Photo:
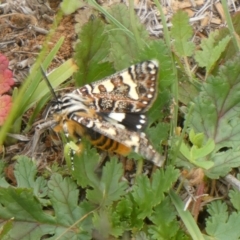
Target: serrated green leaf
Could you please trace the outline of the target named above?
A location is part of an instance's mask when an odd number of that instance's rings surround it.
[[[211,160],[214,162],[214,166],[205,172],[208,177],[216,179],[220,177],[218,176],[224,176],[231,171],[231,169],[235,167],[239,167],[239,163],[240,151],[238,150],[235,151],[231,149],[230,150],[223,152],[216,153],[212,156]]]
[[[67,203],[65,207],[62,203],[63,209],[58,209],[60,212],[60,214],[55,212],[55,218],[51,215],[44,212],[41,205],[34,196],[31,189],[10,188],[6,189],[2,188],[0,190],[0,218],[7,220],[14,217],[13,226],[3,239],[5,240],[12,239],[40,239],[48,234],[52,234],[56,240],[60,236],[66,239],[90,239],[90,230],[89,219],[85,217],[82,221],[78,223],[82,228],[80,233],[76,226],[72,229],[70,224],[61,224],[62,222],[66,223],[69,216],[62,216],[62,220],[57,217],[61,216],[61,211],[66,211],[64,210],[68,207]],[[72,209],[73,211],[71,217],[76,217],[74,223],[80,219],[92,210],[87,206],[83,206]],[[83,233],[86,237],[88,233],[89,238],[82,238]],[[57,204],[62,204],[60,203],[53,202],[53,207]],[[57,196],[61,195],[61,193],[58,193]],[[59,184],[61,185],[61,181]]]
[[[133,197],[137,207],[141,210],[138,215],[139,220],[140,219],[144,219],[145,217],[150,215],[152,211],[152,208],[158,204],[163,200],[164,196],[164,192],[167,192],[175,181],[177,180],[179,174],[180,173],[171,166],[168,166],[164,172],[163,169],[159,169],[153,174],[151,184],[147,176],[142,175],[136,178],[136,183],[133,188],[133,192],[131,193]]]
[[[98,186],[99,182],[99,179],[95,171],[98,165],[99,160],[99,156],[97,153],[96,149],[94,148],[91,149],[90,143],[87,141],[82,140],[83,144],[82,152],[78,155],[76,154],[75,153],[73,163],[74,161],[74,169],[72,173],[73,176],[77,181],[80,186],[84,188],[88,186]]]
[[[97,238],[104,239],[109,239],[110,235],[111,227],[111,222],[109,221],[109,217],[107,213],[107,211],[100,211],[96,213],[94,213],[93,220],[92,219],[94,226],[94,235],[98,236],[97,237]]]
[[[49,191],[49,195],[54,208],[56,217],[58,222],[64,225],[70,225],[74,223],[78,218],[79,220],[79,211],[78,204],[77,206],[78,200],[79,192],[75,183],[69,178],[65,178],[63,179],[61,175],[57,173],[53,174],[49,182],[48,181]]]
[[[168,137],[170,125],[166,123],[158,123],[156,126],[148,128],[146,131],[147,134],[152,144],[156,150],[160,152],[161,150],[161,144],[160,146],[161,141],[168,139]]]
[[[153,175],[152,178],[152,189],[154,193],[154,205],[156,205],[160,203],[162,201],[164,192],[168,192],[171,187],[172,187],[173,183],[177,181],[179,175],[179,171],[172,166],[170,165],[163,170],[162,168],[157,170]]]
[[[132,207],[133,203],[128,198],[124,198],[119,201],[116,207],[117,208],[112,208],[111,218],[112,224],[112,228],[111,232],[113,236],[117,237],[121,236],[123,232],[131,229],[132,225],[131,221],[131,217],[133,206]]]
[[[222,203],[219,201],[215,202],[213,202],[209,205],[208,210],[208,212],[212,215],[207,219],[206,224],[206,231],[208,234],[216,239],[222,240],[229,239],[239,239],[240,235],[240,230],[239,226],[240,222],[240,213],[233,212],[229,217],[227,211],[227,205],[224,203]]]
[[[171,33],[172,39],[173,37],[175,41],[173,43],[174,48],[177,54],[182,57],[192,56],[195,46],[193,42],[189,42],[189,39],[192,38],[193,32],[192,28],[189,23],[189,18],[186,12],[180,10],[175,14],[173,15],[172,22],[173,26],[171,29]]]
[[[195,55],[195,59],[198,63],[200,67],[206,67],[207,73],[209,73],[216,63],[222,53],[225,49],[231,38],[230,36],[227,36],[221,40],[216,44],[215,39],[219,33],[220,32],[216,31],[211,33],[207,39],[203,39],[201,45],[202,50],[197,51]]]
[[[223,202],[219,201],[215,201],[208,205],[208,210],[207,208],[208,213],[212,216],[210,217],[209,218],[209,222],[212,218],[219,218],[219,222],[225,222],[227,220],[228,216],[227,209],[227,205]]]
[[[112,158],[110,162],[109,161],[103,169],[103,172],[102,177],[99,183],[95,186],[93,190],[87,190],[87,198],[92,202],[97,204],[101,204],[101,206],[109,205],[114,201],[115,201],[119,200],[121,196],[125,194],[125,191],[127,187],[127,183],[120,180],[123,174],[122,164],[118,163],[116,158]]]
[[[80,33],[79,37],[81,42],[76,46],[76,53],[74,57],[79,68],[79,70],[74,77],[76,81],[77,86],[81,86],[87,83],[98,80],[104,77],[108,76],[114,72],[114,70],[110,62],[105,62],[106,59],[109,53],[109,47],[108,36],[105,32],[105,25],[99,18],[95,18],[90,20],[87,24],[84,25]]]
[[[155,193],[153,191],[149,180],[146,175],[141,175],[136,178],[136,184],[134,185],[132,195],[137,206],[141,211],[138,215],[137,218],[142,219],[151,214],[153,206],[154,206],[154,201],[153,197]]]
[[[207,140],[208,139],[213,139],[215,146],[214,151],[210,157],[214,164],[214,166],[206,172],[207,175],[216,178],[225,174],[233,167],[237,167],[240,166],[240,162],[237,160],[240,155],[239,147],[240,143],[240,117],[239,119],[240,105],[239,97],[240,89],[240,70],[239,66],[240,58],[238,55],[233,61],[228,61],[220,70],[217,76],[210,76],[203,85],[199,96],[194,101],[195,105],[191,115],[186,117],[190,119],[190,128],[193,128],[196,133],[203,132]],[[223,148],[227,149],[223,152],[217,152]]]
[[[110,23],[107,27],[108,35],[109,39],[110,53],[110,60],[114,62],[114,66],[116,70],[121,70],[131,65],[132,63],[132,59],[138,59],[140,49],[134,36],[130,37],[127,33],[121,29],[117,28],[114,24]],[[129,11],[125,4],[117,4],[110,8],[109,13],[124,26],[128,30],[132,31],[132,26],[131,24],[135,24],[138,31],[141,43],[144,45],[148,38],[148,33],[143,25],[139,23],[139,19],[135,15],[134,23],[129,22]]]
[[[45,214],[42,210],[42,207],[33,194],[33,191],[30,189],[14,188],[10,187],[6,189],[4,188],[0,188],[0,201],[1,205],[0,210],[0,218],[7,219],[9,219],[13,217],[17,220],[32,221],[34,222],[37,221],[49,223],[54,223],[54,222],[53,218],[49,215]]]
[[[16,178],[17,184],[18,182],[18,187],[23,188],[33,188],[35,178],[37,173],[37,169],[36,164],[34,164],[32,160],[25,156],[21,156],[18,158],[18,162],[15,166],[15,169],[14,174]]]
[[[154,224],[155,225],[150,226],[148,232],[152,235],[150,239],[170,239],[174,237],[179,229],[178,223],[176,219],[176,214],[175,210],[171,204],[170,206],[169,198],[162,200],[162,202],[157,206],[156,206],[153,213],[149,218]]]
[[[118,215],[119,217],[120,215],[120,221],[121,221],[125,220],[129,218],[132,212],[132,205],[133,203],[127,198],[125,198],[119,201],[117,205],[115,211]]]
[[[232,190],[232,188],[229,192],[229,194],[230,200],[234,207],[237,211],[240,211],[240,192],[236,190]]]
[[[36,177],[37,171],[37,167],[35,163],[29,158],[25,156],[20,156],[16,165],[15,166],[14,175],[15,175],[18,187],[23,188],[32,188],[34,194],[42,204],[47,205],[48,201],[43,197],[46,197],[48,189],[47,186],[47,181],[42,177]]]
[[[200,85],[199,82],[195,81],[194,80],[194,84],[188,81],[185,80],[189,78],[188,77],[185,72],[178,71],[178,82],[181,84],[178,84],[179,92],[179,102],[183,103],[183,105],[188,105],[189,103],[190,102],[194,100],[194,98],[198,96],[200,90],[198,85]],[[183,108],[182,106],[181,108]]]

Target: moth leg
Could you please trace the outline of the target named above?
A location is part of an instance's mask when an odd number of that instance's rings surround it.
[[[81,139],[83,135],[84,137],[85,132],[85,128],[80,124],[76,124],[74,121],[70,120],[63,120],[62,123],[62,128],[56,128],[53,130],[58,131],[62,131],[66,137],[67,139],[67,143],[65,147],[64,148],[64,154],[65,158],[68,163],[69,167],[70,165],[73,171],[74,169],[74,165],[73,158],[74,160],[74,155],[77,154],[81,153],[83,149],[83,144],[82,146]]]
[[[29,150],[27,151],[26,155],[28,155],[33,158],[34,158],[35,153],[37,146],[39,142],[40,137],[42,133],[56,124],[56,121],[55,120],[51,120],[49,121],[48,121],[42,124],[37,125],[35,128],[35,133],[33,137],[31,143],[30,141],[31,145],[31,146]]]

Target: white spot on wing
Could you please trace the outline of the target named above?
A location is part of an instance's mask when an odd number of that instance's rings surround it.
[[[140,139],[138,135],[131,135],[129,140],[125,140],[124,143],[125,144],[127,145],[125,146],[130,146],[131,147],[140,145],[139,144],[139,139]]]
[[[146,137],[146,134],[143,132],[142,133],[141,131],[140,136],[144,138]]]
[[[158,69],[159,64],[158,60],[153,59],[152,61],[151,59],[151,63],[155,65],[153,66],[156,66]]]
[[[94,124],[93,125],[93,121],[89,121],[89,122],[86,126],[86,127],[91,128],[92,128]]]
[[[122,122],[125,118],[126,114],[124,113],[111,113],[107,116],[109,116],[109,118],[111,118],[119,122]]]

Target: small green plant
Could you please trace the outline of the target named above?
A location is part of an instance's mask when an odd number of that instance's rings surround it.
[[[201,50],[195,51],[196,47],[191,40],[193,33],[186,14],[180,11],[176,13],[172,20],[173,27],[170,32],[166,32],[166,43],[162,40],[150,38],[145,28],[133,13],[133,9],[128,10],[124,4],[118,4],[107,10],[98,5],[94,0],[88,0],[89,5],[102,12],[106,18],[105,21],[94,16],[84,25],[79,34],[80,41],[77,45],[74,57],[79,69],[75,73],[76,67],[71,60],[67,62],[49,76],[51,83],[55,88],[74,72],[77,87],[103,78],[134,63],[156,58],[160,63],[160,72],[158,82],[158,97],[147,114],[149,121],[145,131],[155,148],[160,152],[164,153],[162,146],[168,147],[170,154],[165,153],[167,159],[165,167],[144,175],[142,161],[137,161],[137,173],[131,186],[123,178],[125,169],[116,157],[112,157],[100,168],[101,158],[96,149],[90,147],[89,143],[83,139],[83,148],[78,155],[74,155],[72,166],[69,150],[78,150],[75,143],[70,142],[65,149],[65,156],[68,161],[69,172],[62,177],[58,168],[51,166],[45,169],[43,176],[39,176],[36,163],[24,156],[19,157],[15,166],[16,187],[11,186],[6,180],[1,164],[0,199],[1,239],[41,239],[107,239],[111,237],[119,238],[152,239],[238,239],[240,235],[238,227],[240,222],[239,209],[239,191],[230,190],[229,196],[232,207],[231,212],[222,200],[211,203],[205,208],[209,215],[205,218],[206,226],[202,231],[189,211],[185,207],[179,193],[185,189],[172,190],[180,175],[180,170],[192,170],[197,167],[204,173],[200,183],[195,183],[194,187],[202,186],[229,173],[231,169],[240,167],[240,141],[239,107],[240,77],[240,55],[230,54],[232,39],[229,32],[222,30],[210,34],[209,38],[201,42]],[[41,75],[38,71],[36,75],[37,83],[30,84],[30,89],[24,89],[22,93],[29,93],[30,99],[23,99],[23,104],[19,110],[20,116],[35,103],[39,102],[30,122],[29,127],[47,100],[48,89],[41,80]],[[179,101],[185,104],[183,131],[178,135],[173,135],[177,122]],[[191,69],[190,58],[194,60],[198,67],[205,68],[203,83]],[[61,43],[61,39],[43,63],[44,70],[49,65]],[[67,12],[74,12],[77,2],[64,0],[62,6],[68,6]],[[163,109],[168,108],[172,101],[173,116]],[[189,190],[188,194],[196,205],[197,200]],[[240,20],[237,16],[234,20],[236,25]],[[21,227],[21,236],[18,234]],[[199,195],[205,193],[198,191]],[[158,2],[157,6],[162,10]],[[172,46],[169,40],[170,35]]]

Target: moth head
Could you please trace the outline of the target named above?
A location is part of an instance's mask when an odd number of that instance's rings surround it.
[[[54,115],[55,114],[60,114],[62,111],[62,103],[61,98],[56,98],[58,99],[51,100],[47,106],[43,113],[44,118],[46,119]]]

